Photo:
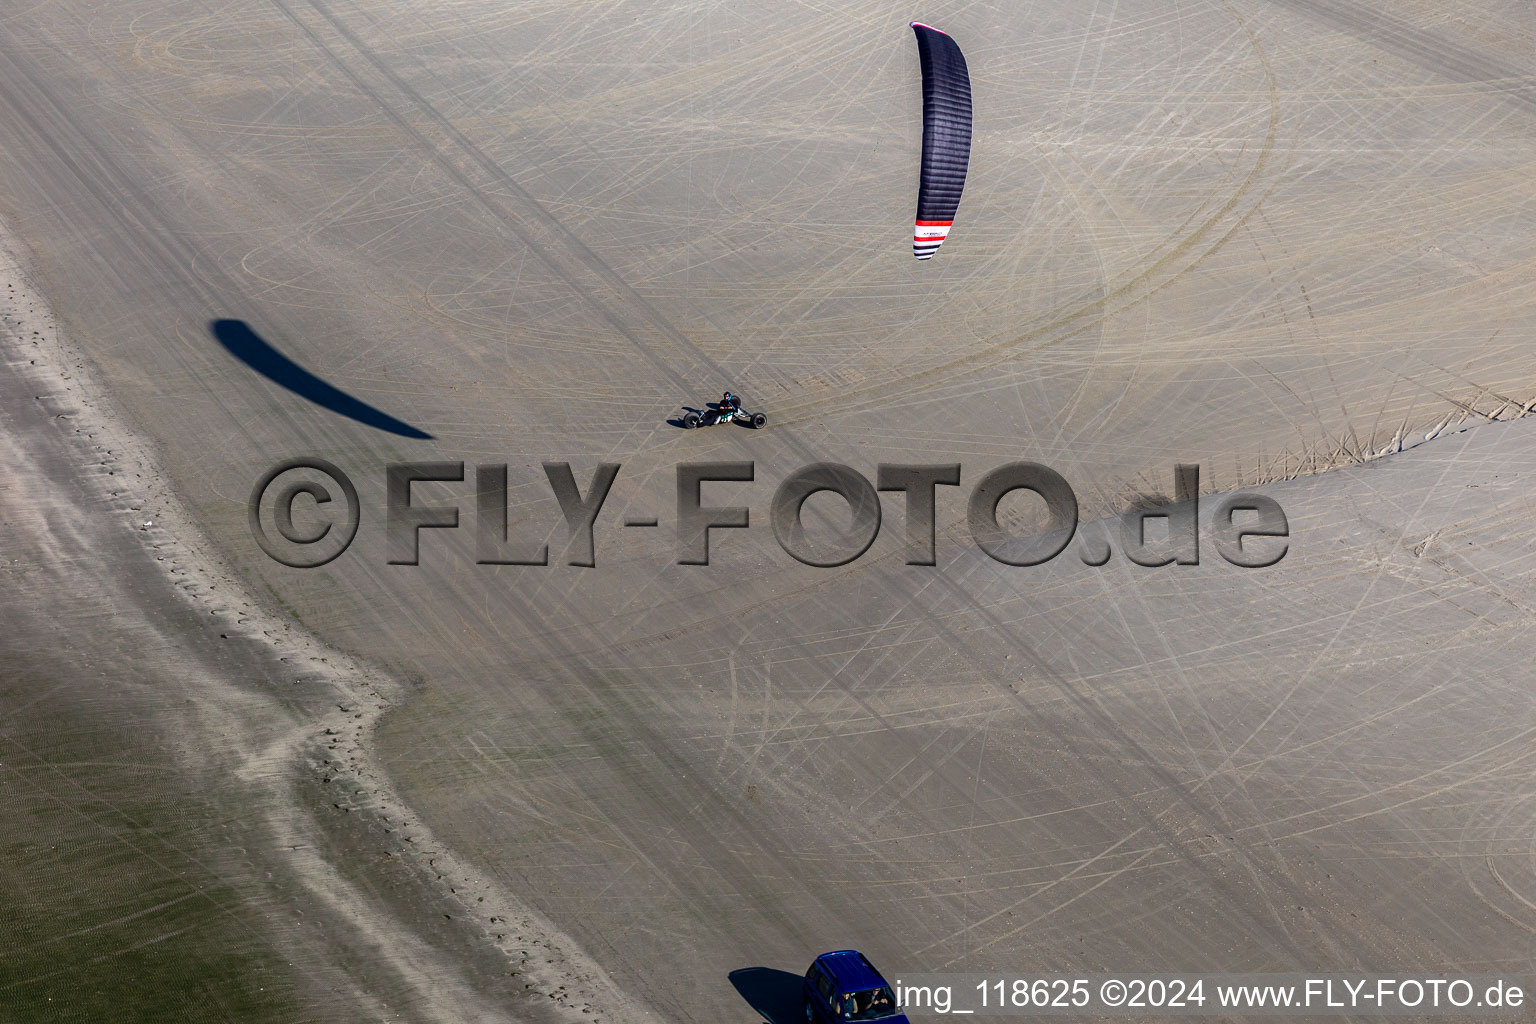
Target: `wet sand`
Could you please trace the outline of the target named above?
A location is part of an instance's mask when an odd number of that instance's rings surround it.
[[[233,578],[168,488],[141,440],[131,434],[12,256],[0,268],[0,348],[5,360],[0,430],[8,454],[0,479],[5,586],[3,590],[3,811],[11,826],[2,856],[9,920],[0,981],[0,1004],[13,1019],[103,1021],[163,1019],[465,1021],[646,1019],[645,1011],[617,994],[606,976],[548,922],[466,866],[403,806],[370,749],[377,719],[408,696],[398,684],[321,645],[266,609]]]

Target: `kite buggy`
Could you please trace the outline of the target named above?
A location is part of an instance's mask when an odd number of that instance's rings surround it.
[[[744,410],[741,406],[739,397],[727,391],[719,402],[702,411],[686,409],[681,421],[684,428],[691,429],[703,426],[711,426],[731,421],[738,422],[753,428],[762,428],[766,423],[766,416],[760,412],[750,413]]]

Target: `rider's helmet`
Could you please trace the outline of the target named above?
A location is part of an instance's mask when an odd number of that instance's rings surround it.
[[[732,401],[734,397],[730,391],[726,391],[723,396],[723,401],[728,402]]]

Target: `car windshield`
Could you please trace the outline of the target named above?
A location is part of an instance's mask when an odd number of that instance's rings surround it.
[[[845,1020],[850,1021],[872,1021],[895,1016],[898,1011],[892,990],[887,986],[852,993],[845,1000]]]

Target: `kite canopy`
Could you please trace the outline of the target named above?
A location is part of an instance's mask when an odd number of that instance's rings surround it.
[[[946,238],[955,217],[967,174],[972,134],[972,106],[968,68],[959,47],[948,34],[920,22],[911,22],[917,41],[923,80],[923,134],[920,182],[912,252],[917,259],[929,259]]]

